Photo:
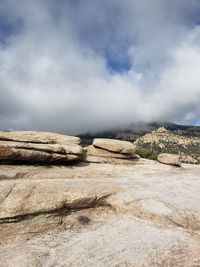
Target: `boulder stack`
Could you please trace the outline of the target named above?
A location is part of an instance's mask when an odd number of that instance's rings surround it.
[[[130,142],[118,140],[110,139],[94,139],[93,144],[85,148],[84,149],[84,159],[86,162],[105,163],[112,163],[127,164],[131,163],[136,160],[139,159],[139,156],[135,154],[135,146]]]
[[[46,163],[53,162],[69,162],[79,160],[82,158],[82,149],[80,145],[79,146],[80,140],[78,137],[69,136],[58,134],[45,132],[25,131],[4,132],[0,131],[0,160],[3,161],[16,162],[20,161],[33,163],[34,162]]]

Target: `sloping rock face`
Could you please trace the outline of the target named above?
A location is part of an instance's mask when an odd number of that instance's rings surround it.
[[[161,163],[170,165],[180,167],[181,165],[181,159],[179,155],[164,153],[163,154],[159,154],[157,160]]]
[[[200,170],[200,165],[187,165],[183,164],[182,168],[177,168],[142,159],[134,165],[92,164],[81,163],[75,166],[53,166],[49,168],[42,166],[35,166],[12,165],[0,165],[0,267],[71,266],[121,266],[154,267],[161,266],[192,267],[200,265],[200,182],[199,178]]]
[[[76,137],[50,133],[38,132],[32,132],[27,131],[23,132],[0,132],[0,160],[7,161],[15,161],[38,162],[43,162],[41,163],[50,162],[66,162],[71,161],[80,160],[82,156],[82,149],[80,145],[80,139]]]
[[[139,159],[139,156],[135,154],[135,147],[131,142],[115,140],[111,139],[94,139],[93,144],[90,146],[84,148],[85,156],[84,155],[84,160],[88,162],[105,163],[126,164],[130,164]]]
[[[200,163],[200,138],[196,136],[190,136],[183,132],[173,132],[166,130],[163,126],[157,130],[143,136],[136,140],[135,144],[137,153],[142,157],[152,159],[157,159],[158,155],[162,153],[179,154],[183,163],[198,164]]]

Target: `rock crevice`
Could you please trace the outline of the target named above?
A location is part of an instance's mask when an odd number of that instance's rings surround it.
[[[44,215],[65,216],[73,212],[75,212],[86,209],[94,209],[100,207],[111,207],[111,206],[106,200],[112,195],[110,194],[106,194],[106,195],[90,197],[91,198],[84,198],[75,200],[71,203],[64,202],[57,207],[53,209],[41,210],[39,210],[35,212],[26,213],[13,216],[5,217],[0,217],[0,224],[10,223],[14,223],[19,222],[25,220],[31,219],[37,216]],[[32,194],[35,188],[32,188],[32,189],[26,197],[27,199]],[[9,191],[9,192],[5,197],[5,199],[9,196],[12,191],[14,187],[14,185]]]

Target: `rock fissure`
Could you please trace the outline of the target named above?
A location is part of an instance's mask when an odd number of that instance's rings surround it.
[[[181,211],[176,207],[165,201],[163,200],[158,197],[150,198],[143,198],[135,199],[134,201],[126,203],[129,207],[127,212],[132,214],[134,217],[139,219],[153,222],[166,227],[167,226],[173,226],[182,228],[191,231],[197,231],[200,229],[199,225],[199,220],[193,216],[191,215],[187,215],[185,211]],[[157,207],[159,209],[165,208],[163,209],[167,208],[166,214],[159,211],[159,212],[156,211]],[[153,209],[155,209],[155,211],[151,210],[152,208],[152,203],[153,205]],[[167,212],[171,212],[168,215]],[[147,205],[150,203],[150,206]]]
[[[54,141],[50,142],[48,141],[44,142],[46,141],[34,141],[32,140],[31,142],[26,140],[22,140],[7,138],[2,137],[1,136],[0,141],[9,141],[22,143],[26,143],[39,144],[56,144],[56,142]]]
[[[95,148],[101,151],[105,151],[111,153],[117,157],[115,158],[119,158],[119,153],[122,157],[123,156],[127,159],[129,159],[133,157],[131,156],[135,154],[134,153],[130,154],[131,153],[120,153],[116,151],[112,151],[108,149],[99,147],[98,146],[94,146]],[[103,155],[105,156],[101,156],[104,157],[109,157],[109,155]]]
[[[18,179],[22,179],[29,176],[29,173],[27,172],[17,172],[17,173],[11,176],[5,174],[1,175],[0,176],[0,181],[4,181],[7,180],[11,181],[14,180],[14,181]]]
[[[37,216],[44,215],[65,216],[73,212],[82,211],[80,210],[89,209],[94,209],[100,207],[110,207],[112,206],[108,203],[107,203],[106,199],[112,195],[108,194],[103,196],[97,197],[80,199],[75,201],[70,204],[64,203],[57,208],[45,210],[41,210],[36,212],[21,214],[15,216],[0,218],[0,224],[9,223],[14,223],[19,222],[25,220],[31,219]],[[25,197],[28,197],[33,193],[34,189],[33,187],[30,193]]]
[[[15,186],[15,184],[13,184],[5,196],[3,200],[0,204],[1,206],[4,202],[9,196],[12,192]]]

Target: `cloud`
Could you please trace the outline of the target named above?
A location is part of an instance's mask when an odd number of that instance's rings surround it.
[[[100,0],[91,1],[87,0],[64,0],[57,2],[50,0],[39,1],[39,0],[20,1],[20,5],[13,0],[4,0],[0,4],[0,129],[30,129],[54,131],[75,134],[91,131],[96,131],[126,126],[140,121],[147,122],[158,120],[164,120],[185,123],[192,123],[200,119],[200,80],[199,76],[200,66],[200,28],[198,18],[200,7],[199,1],[195,0],[188,1],[184,0],[179,1],[152,0],[136,1],[126,0],[122,1]]]

